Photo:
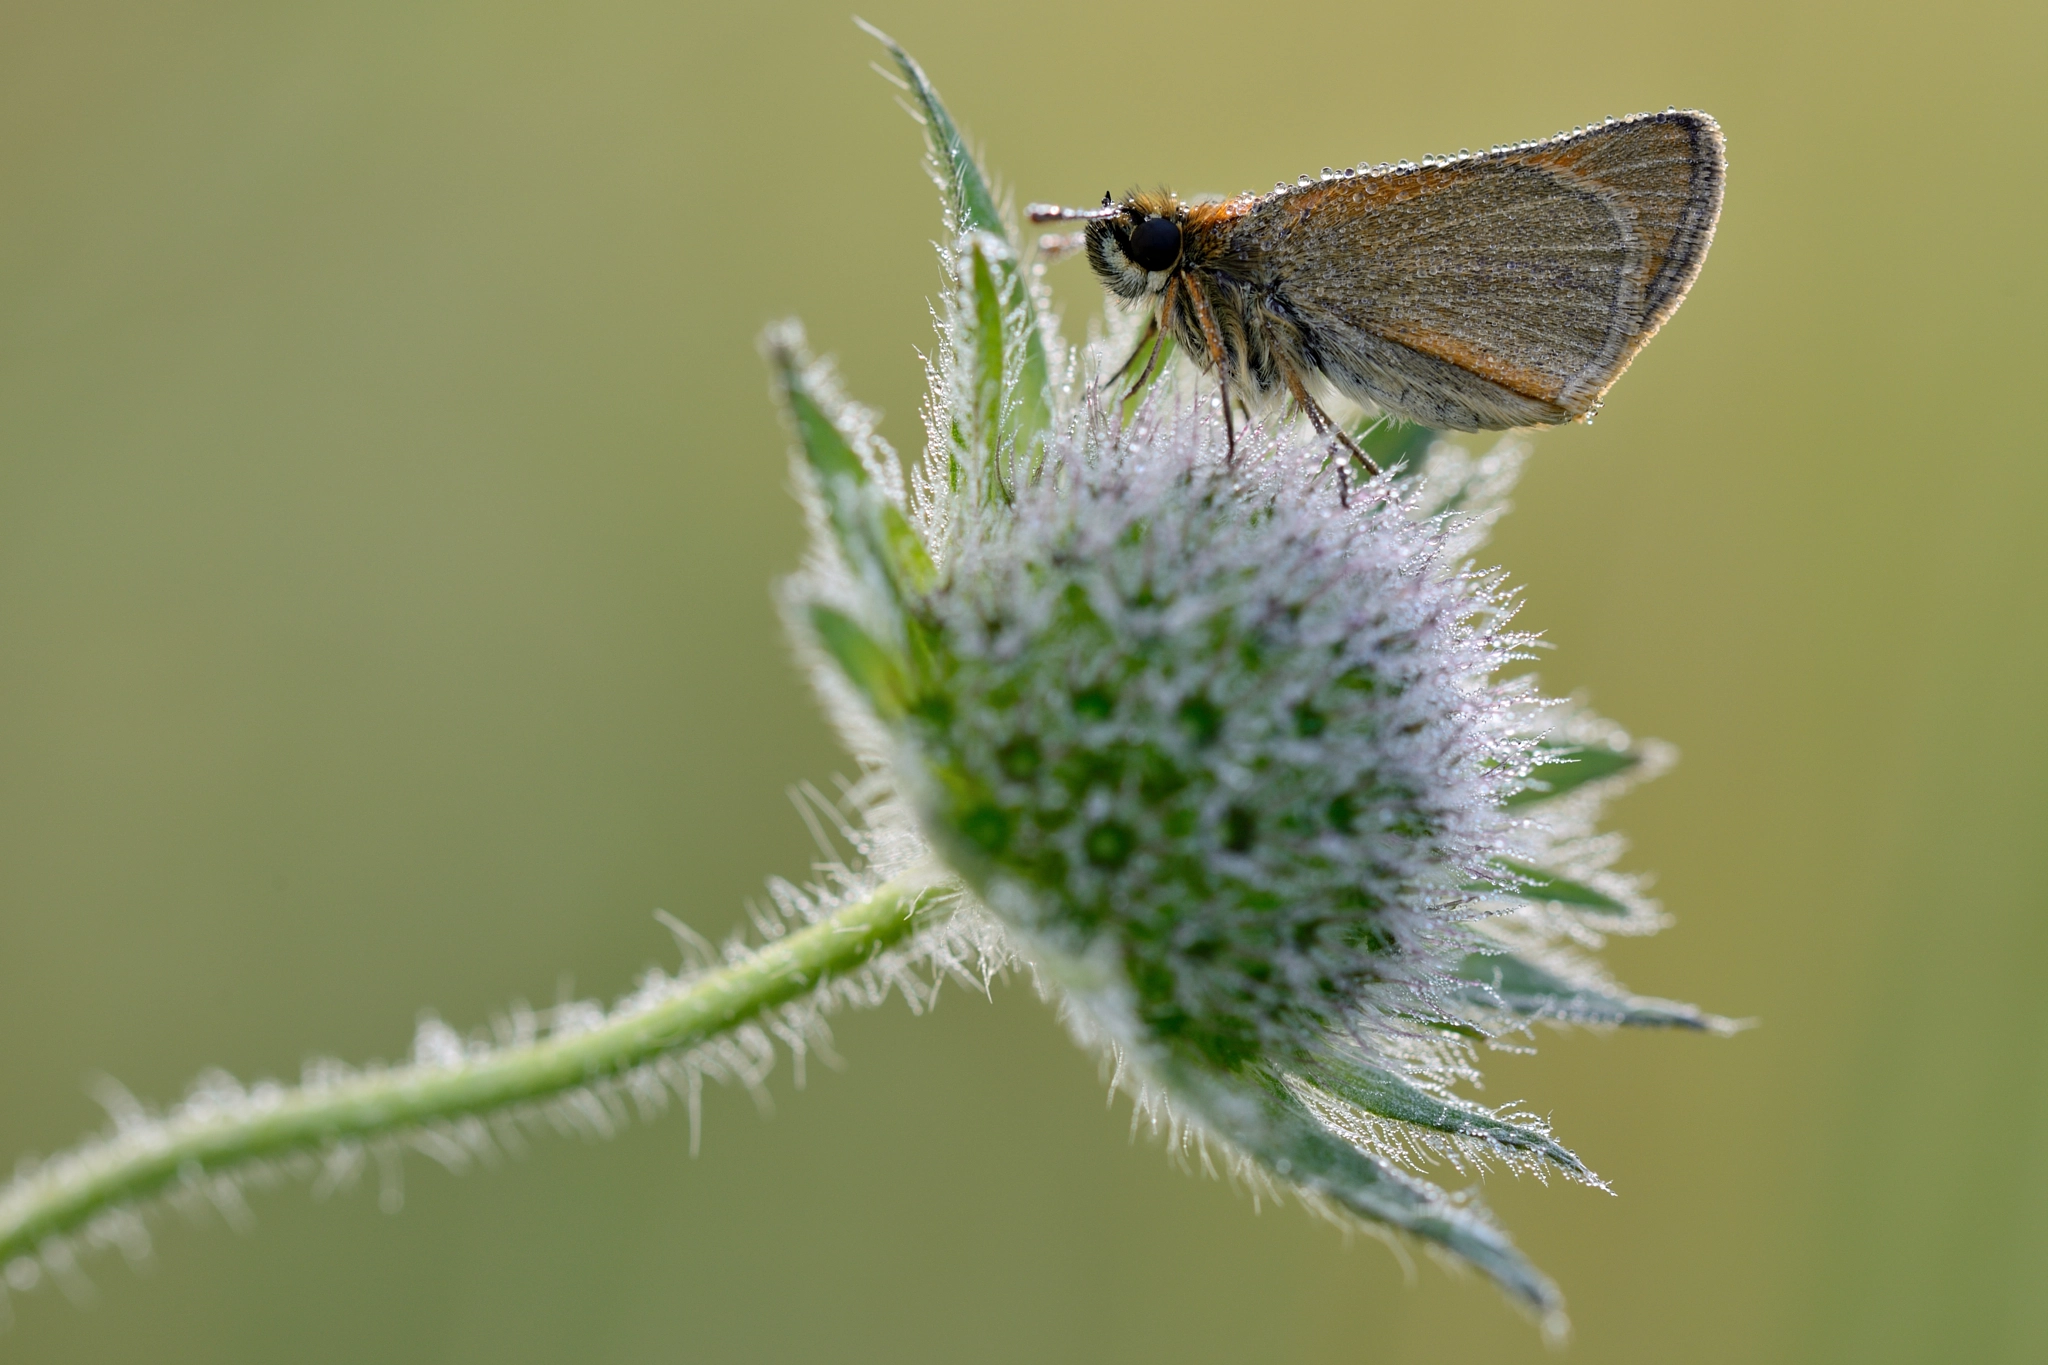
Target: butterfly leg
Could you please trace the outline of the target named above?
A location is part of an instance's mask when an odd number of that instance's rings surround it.
[[[1158,334],[1145,365],[1124,395],[1126,401],[1140,392],[1151,377],[1157,364],[1166,339],[1163,329]]]
[[[1347,451],[1359,464],[1370,478],[1381,473],[1380,467],[1358,445],[1313,399],[1299,375],[1290,368],[1284,372],[1286,383],[1292,396],[1308,418],[1316,432]]]
[[[1159,333],[1159,314],[1155,313],[1148,321],[1132,352],[1116,370],[1100,379],[1096,387],[1098,392],[1108,389],[1128,371]],[[1148,361],[1145,373],[1149,373],[1152,364]],[[1156,343],[1153,347],[1156,358],[1157,347]],[[1141,374],[1140,383],[1145,375]]]
[[[1168,335],[1165,324],[1176,302],[1179,280],[1171,277],[1163,294],[1160,308],[1155,314],[1150,325],[1158,334],[1144,367],[1124,396],[1126,401],[1137,394],[1151,377],[1162,353]]]
[[[1206,295],[1192,275],[1183,274],[1176,276],[1176,281],[1183,281],[1197,316],[1211,360],[1216,370],[1221,390],[1223,416],[1226,429],[1226,464],[1234,463],[1235,439],[1226,356],[1221,333]]]

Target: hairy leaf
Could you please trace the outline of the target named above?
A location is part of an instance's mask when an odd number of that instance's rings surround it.
[[[857,580],[880,591],[895,611],[932,583],[936,572],[925,546],[900,509],[884,495],[858,449],[858,437],[836,420],[829,400],[818,392],[811,365],[793,326],[772,329],[766,343],[784,403],[840,549]]]
[[[1000,295],[1016,315],[1016,327],[1004,330],[1005,346],[1022,345],[1016,368],[1016,434],[1020,447],[1028,456],[1031,443],[1051,426],[1050,369],[1036,301],[1018,262],[1017,243],[983,172],[958,127],[919,64],[893,39],[865,21],[855,22],[885,46],[907,86],[926,131],[935,178],[939,181],[951,234],[958,236],[974,232],[990,233],[1009,248],[1007,259],[995,264]]]
[[[1459,965],[1456,976],[1473,984],[1463,993],[1470,1003],[1505,1009],[1522,1018],[1652,1027],[1671,1027],[1729,1033],[1736,1025],[1686,1004],[1635,995],[1588,980],[1579,980],[1506,952],[1470,954]]]
[[[1383,469],[1390,469],[1405,462],[1408,475],[1419,472],[1424,457],[1439,434],[1435,429],[1389,417],[1381,417],[1370,421],[1354,434],[1361,448]]]
[[[873,639],[860,625],[844,614],[822,605],[812,604],[806,611],[814,637],[847,679],[885,720],[899,716],[906,710],[907,687],[902,667],[896,656]]]
[[[1507,798],[1502,804],[1509,808],[1521,807],[1561,796],[1589,783],[1628,772],[1642,762],[1642,755],[1634,751],[1576,746],[1543,745],[1538,750],[1537,769],[1543,776],[1533,778],[1529,787]]]
[[[1513,894],[1527,900],[1555,902],[1609,916],[1625,916],[1630,912],[1627,905],[1591,887],[1512,861],[1498,860],[1495,865],[1512,875],[1517,884]],[[1483,892],[1494,891],[1494,888],[1475,885],[1466,889]]]
[[[1346,1058],[1323,1055],[1304,1079],[1317,1087],[1373,1115],[1451,1135],[1481,1140],[1543,1157],[1577,1179],[1597,1184],[1596,1178],[1580,1159],[1546,1132],[1461,1101],[1426,1090],[1395,1073]]]
[[[1209,1130],[1223,1134],[1266,1167],[1310,1195],[1361,1218],[1399,1229],[1445,1250],[1490,1277],[1515,1298],[1555,1322],[1561,1321],[1562,1299],[1555,1285],[1529,1262],[1475,1202],[1458,1198],[1362,1149],[1331,1128],[1277,1076],[1255,1071],[1228,1076],[1184,1062],[1168,1062],[1164,1068],[1177,1099],[1192,1106]]]

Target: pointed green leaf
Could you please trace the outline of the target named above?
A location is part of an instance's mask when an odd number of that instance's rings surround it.
[[[1334,1096],[1379,1117],[1462,1137],[1478,1139],[1544,1157],[1578,1180],[1598,1184],[1597,1178],[1575,1155],[1547,1133],[1458,1100],[1431,1092],[1392,1072],[1338,1056],[1318,1056],[1312,1069],[1303,1079]]]
[[[1003,239],[977,231],[961,238],[953,254],[957,286],[947,310],[962,401],[955,404],[952,419],[957,452],[968,451],[982,481],[981,498],[1012,502],[1011,476],[1029,476],[1039,461],[1029,442],[1033,433],[1043,431],[1049,421],[1042,387],[1034,386],[1018,349],[1020,328],[1029,325],[1019,307],[1021,289],[1013,255]]]
[[[930,589],[938,576],[923,539],[900,510],[891,503],[881,500],[878,514],[890,561],[900,586],[916,593],[922,593]]]
[[[983,233],[964,238],[957,254],[962,296],[956,315],[956,344],[963,367],[970,371],[974,390],[968,412],[958,416],[964,446],[979,456],[992,490],[1006,502],[1011,500],[1003,478],[1002,426],[1005,368],[1005,325],[1002,287],[997,277],[1000,243]]]
[[[1273,1175],[1360,1218],[1408,1233],[1446,1250],[1487,1275],[1516,1299],[1545,1316],[1553,1327],[1562,1325],[1562,1299],[1554,1284],[1530,1263],[1475,1202],[1453,1199],[1445,1191],[1361,1149],[1326,1124],[1279,1078],[1259,1072],[1228,1076],[1173,1059],[1163,1065],[1171,1093],[1200,1119],[1203,1126],[1242,1150]]]
[[[1419,473],[1425,456],[1440,433],[1431,427],[1384,416],[1371,421],[1354,435],[1360,446],[1383,470],[1405,462],[1408,474]]]
[[[1015,310],[1020,324],[1010,344],[1020,342],[1024,350],[1016,370],[1017,436],[1023,450],[1051,426],[1050,368],[1036,301],[1017,259],[1017,246],[986,178],[951,116],[919,64],[892,38],[861,19],[855,22],[885,46],[904,80],[926,130],[935,176],[940,182],[950,230],[958,236],[977,231],[991,234],[1008,247],[1008,258],[997,265],[1001,297]]]
[[[878,715],[889,720],[904,713],[907,690],[902,668],[896,657],[877,642],[853,620],[842,613],[817,603],[807,609],[808,620],[819,644],[838,665],[843,675],[868,701]]]
[[[1004,310],[1001,286],[996,278],[1003,247],[984,233],[966,239],[963,252],[967,259],[962,273],[966,294],[963,322],[970,322],[969,334],[961,340],[974,357],[981,390],[976,394],[977,417],[992,435],[999,415],[1004,364]]]
[[[958,128],[919,64],[891,37],[861,19],[854,22],[885,46],[908,86],[928,136],[931,154],[944,183],[948,211],[954,221],[949,225],[955,233],[978,229],[1008,238],[1007,228],[987,181]]]
[[[922,540],[900,510],[882,494],[856,448],[854,436],[836,423],[824,397],[815,390],[799,332],[791,325],[772,329],[764,342],[786,407],[840,549],[857,580],[880,588],[899,610],[911,595],[929,588],[936,571]]]
[[[1634,751],[1576,746],[1542,745],[1538,750],[1537,769],[1541,776],[1532,776],[1530,786],[1503,800],[1503,807],[1515,808],[1558,797],[1587,784],[1629,771],[1642,762],[1642,755]]]
[[[1633,995],[1592,981],[1573,979],[1507,952],[1469,954],[1457,967],[1455,975],[1473,984],[1462,993],[1469,1003],[1491,1008],[1503,1008],[1522,1018],[1651,1027],[1674,1027],[1716,1032],[1731,1032],[1735,1024],[1686,1004]]]
[[[1584,884],[1555,876],[1525,865],[1505,860],[1498,860],[1494,864],[1513,877],[1516,884],[1512,892],[1503,892],[1500,888],[1477,884],[1468,885],[1465,890],[1494,895],[1511,894],[1530,901],[1556,902],[1608,916],[1627,916],[1629,906]]]
[[[848,438],[824,412],[804,373],[802,356],[792,352],[775,353],[785,403],[811,469],[821,482],[848,482],[855,486],[867,486],[872,480]]]

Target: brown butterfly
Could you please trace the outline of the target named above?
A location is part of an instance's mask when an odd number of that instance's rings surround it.
[[[1167,333],[1221,383],[1227,438],[1235,451],[1231,403],[1292,398],[1319,432],[1341,444],[1371,473],[1378,468],[1316,401],[1311,381],[1392,416],[1442,429],[1487,430],[1589,419],[1614,381],[1684,299],[1709,249],[1722,200],[1726,156],[1719,126],[1704,113],[1675,110],[1620,120],[1485,153],[1334,172],[1219,202],[1186,203],[1169,192],[1133,193],[1089,211],[1032,205],[1033,222],[1080,221],[1089,264],[1110,292],[1154,309],[1139,345],[1112,381],[1152,347],[1138,384],[1150,376]]]

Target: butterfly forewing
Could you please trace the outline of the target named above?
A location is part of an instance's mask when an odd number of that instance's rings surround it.
[[[1331,179],[1266,197],[1232,224],[1233,245],[1261,261],[1285,290],[1285,303],[1318,342],[1317,369],[1349,395],[1442,426],[1469,429],[1558,422],[1585,415],[1680,301],[1704,258],[1720,203],[1724,156],[1718,127],[1704,114],[1674,112],[1628,120],[1545,142],[1431,165]]]

